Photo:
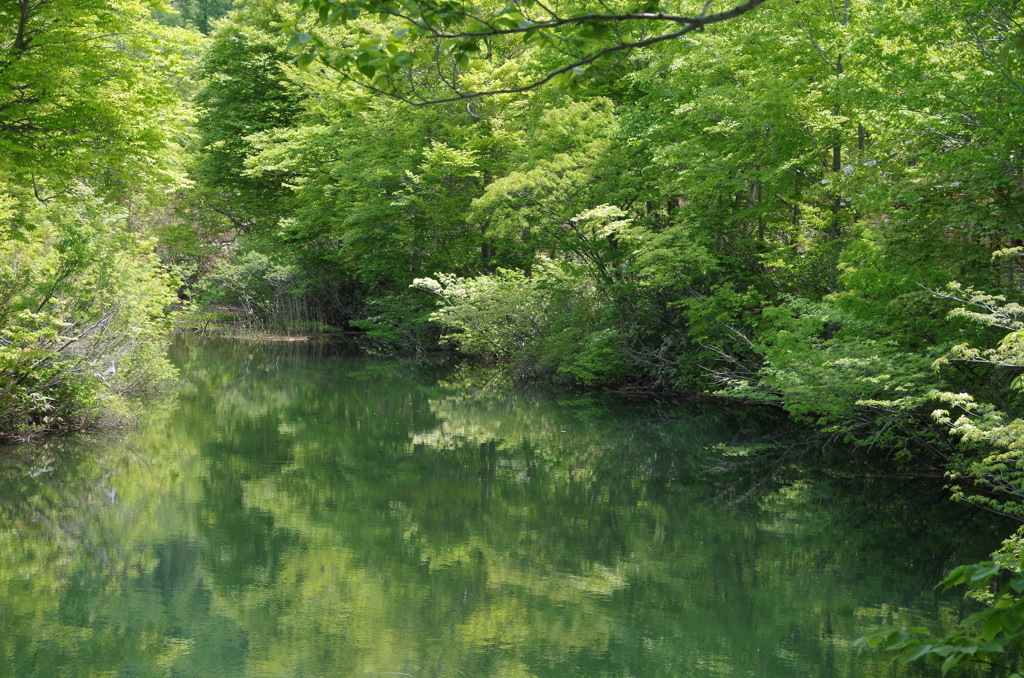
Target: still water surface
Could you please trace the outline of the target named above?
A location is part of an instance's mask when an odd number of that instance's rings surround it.
[[[956,596],[940,597],[931,588],[949,566],[985,557],[1004,530],[943,501],[941,487],[841,473],[771,473],[735,464],[772,430],[749,412],[579,396],[497,395],[471,376],[443,366],[355,357],[320,346],[211,342],[178,344],[172,353],[183,374],[179,397],[130,434],[52,443],[7,454],[0,471],[0,677],[320,678],[378,676],[497,678],[638,677],[819,678],[935,675],[893,664],[888,657],[851,646],[869,628],[887,624],[951,625],[962,611]]]

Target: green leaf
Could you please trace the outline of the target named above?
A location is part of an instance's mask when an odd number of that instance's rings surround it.
[[[294,63],[300,68],[305,68],[309,66],[312,62],[316,60],[317,56],[315,53],[305,53],[300,55],[294,59]]]
[[[1001,619],[1001,615],[997,616],[994,615],[985,621],[982,626],[981,637],[986,640],[992,640],[999,632],[1003,630],[1003,624]]]
[[[360,15],[360,11],[357,7],[350,5],[341,5],[333,11],[327,23],[335,23],[339,21],[343,23],[357,19]]]
[[[971,571],[968,575],[968,582],[973,585],[981,585],[989,580],[993,575],[999,571],[1001,565],[992,562],[978,564],[974,566],[970,566]]]
[[[999,616],[1003,629],[1009,634],[1013,634],[1024,625],[1024,617],[1022,617],[1020,610],[1020,601],[1016,601],[1015,606],[1011,609],[1007,609]]]
[[[887,639],[889,635],[897,631],[897,627],[889,626],[875,629],[854,641],[854,645],[866,645],[869,647],[876,647]]]
[[[608,36],[611,31],[611,27],[607,23],[601,22],[597,22],[593,23],[590,23],[585,26],[585,30],[580,31],[582,36],[595,41],[602,41]]]
[[[929,644],[920,644],[909,648],[908,648],[899,654],[901,661],[907,663],[914,661],[930,653],[932,646]]]
[[[961,621],[961,626],[965,628],[972,626],[988,619],[995,611],[991,608],[987,608],[969,616]]]
[[[288,45],[288,49],[294,49],[306,44],[312,40],[312,36],[310,34],[297,30],[293,30]]]
[[[965,655],[961,654],[950,654],[942,664],[941,669],[942,675],[944,676],[961,661],[964,659]]]

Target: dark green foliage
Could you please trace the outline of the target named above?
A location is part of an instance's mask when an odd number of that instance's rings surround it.
[[[997,560],[956,567],[939,585],[947,590],[956,587],[963,587],[985,599],[989,603],[984,609],[964,619],[958,630],[945,637],[935,637],[922,628],[880,628],[859,639],[858,643],[898,653],[899,659],[904,662],[927,660],[941,665],[942,675],[946,675],[957,667],[975,664],[996,666],[1006,678],[1020,678],[1019,658],[1024,649],[1024,580],[1019,559],[1004,557]]]
[[[229,12],[232,6],[231,0],[173,0],[172,5],[178,12],[182,21],[187,25],[194,25],[202,34],[210,34],[213,26],[213,22],[222,17]]]
[[[351,326],[362,331],[371,344],[372,350],[379,353],[397,353],[421,352],[435,348],[438,343],[438,328],[429,318],[434,306],[433,301],[424,295],[381,296],[368,300],[362,310],[363,317],[350,321]]]

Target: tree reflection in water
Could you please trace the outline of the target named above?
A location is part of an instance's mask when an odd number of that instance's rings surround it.
[[[954,623],[962,612],[958,600],[938,598],[930,587],[948,564],[979,558],[998,543],[999,529],[957,525],[961,509],[938,501],[929,506],[894,482],[801,471],[772,475],[752,493],[730,491],[732,478],[707,471],[725,443],[735,450],[763,439],[770,422],[747,412],[604,397],[496,391],[484,396],[472,378],[443,365],[349,357],[322,346],[183,341],[173,354],[184,375],[178,399],[131,433],[57,441],[7,454],[1,471],[0,676],[415,676],[873,677],[927,675],[851,646],[866,629],[885,624]]]

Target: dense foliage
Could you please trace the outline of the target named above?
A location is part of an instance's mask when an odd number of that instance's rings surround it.
[[[180,0],[173,9],[141,0],[19,0],[0,9],[0,434],[92,420],[122,397],[143,391],[170,375],[159,356],[173,290],[208,307],[225,307],[261,326],[300,329],[330,325],[363,332],[381,350],[453,349],[501,365],[518,378],[550,379],[590,388],[696,393],[769,404],[866,456],[950,473],[957,497],[1003,513],[1023,516],[1021,388],[1024,353],[1021,295],[1024,64],[1018,1],[922,0],[751,2],[709,9],[703,2],[601,3],[313,1],[290,4],[253,0],[231,9],[219,0]]]
[[[829,437],[859,446],[865,456],[949,472],[958,497],[1003,512],[1019,515],[1020,341],[1021,147],[1022,55],[1014,48],[1020,12],[1014,2],[812,2],[771,4],[679,39],[608,53],[608,47],[662,34],[663,24],[637,17],[601,20],[587,3],[544,4],[305,3],[316,10],[297,17],[251,5],[233,13],[213,31],[201,101],[218,101],[199,122],[208,143],[199,166],[232,167],[207,184],[232,206],[246,286],[234,285],[236,302],[266,313],[284,294],[320,301],[319,318],[344,319],[383,346],[407,351],[449,346],[504,366],[519,378],[549,378],[588,387],[702,393],[775,405]],[[604,5],[607,12],[698,16],[701,7],[685,3],[644,7]],[[559,90],[532,86],[600,52],[584,69],[563,71]],[[260,78],[234,79],[235,66],[259,63]],[[233,86],[261,82],[263,97]],[[441,102],[412,109],[399,99]]]
[[[198,46],[191,33],[160,26],[151,18],[152,4],[139,0],[77,0],[60,4],[34,0],[20,0],[0,7],[0,438],[40,430],[87,425],[126,413],[126,399],[150,391],[174,375],[163,354],[175,281],[155,255],[150,229],[168,192],[187,184],[180,165],[190,112],[182,96],[189,66]]]

